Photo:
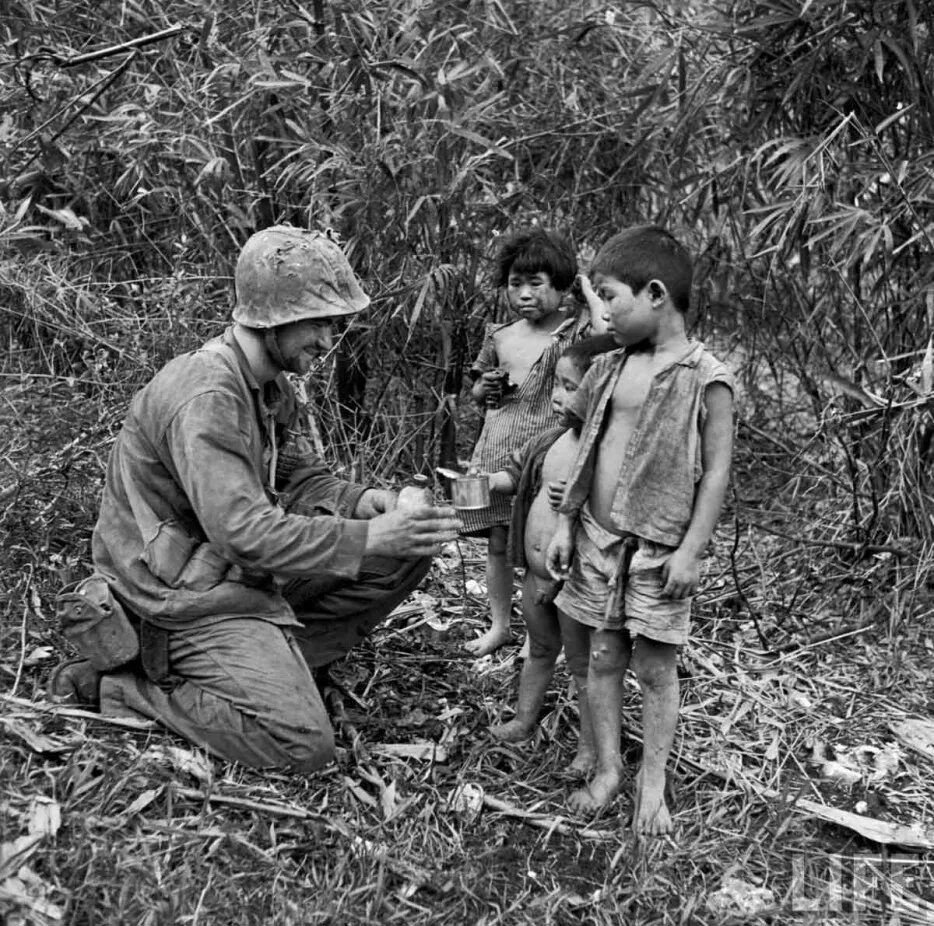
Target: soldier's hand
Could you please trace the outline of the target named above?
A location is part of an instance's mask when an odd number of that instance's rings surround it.
[[[439,554],[444,543],[455,540],[462,525],[456,517],[456,510],[450,507],[426,507],[415,509],[398,509],[374,517],[368,523],[369,528],[365,553],[369,555],[380,555],[401,558],[417,558]]]
[[[386,513],[395,509],[397,502],[397,493],[391,490],[377,489],[366,489],[358,500],[354,514],[356,518],[368,520],[380,514]]]

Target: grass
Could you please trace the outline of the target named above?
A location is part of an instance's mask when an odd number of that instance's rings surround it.
[[[930,327],[926,241],[930,137],[922,101],[929,43],[904,44],[905,35],[931,33],[924,4],[858,4],[840,22],[834,3],[777,22],[741,2],[676,27],[647,8],[549,4],[516,30],[507,4],[493,3],[466,25],[459,4],[317,4],[280,30],[281,10],[237,3],[205,18],[204,4],[172,0],[157,22],[137,4],[12,4],[4,43],[10,114],[0,237],[0,588],[0,920],[6,923],[610,923],[803,922],[791,894],[796,863],[881,848],[786,798],[797,796],[892,823],[931,825],[931,759],[908,747],[881,778],[868,761],[897,745],[893,721],[930,716],[932,518],[929,476],[931,360],[922,350]],[[732,508],[724,516],[691,643],[682,656],[683,706],[677,749],[677,838],[637,844],[625,830],[629,797],[597,822],[564,818],[566,785],[558,775],[572,753],[575,709],[559,674],[537,739],[525,748],[494,746],[483,731],[509,707],[518,673],[512,650],[476,668],[457,645],[484,624],[482,595],[463,600],[459,561],[440,561],[414,612],[401,612],[339,669],[346,695],[337,764],[313,778],[264,776],[205,760],[162,731],[123,728],[49,707],[43,683],[63,648],[52,611],[56,591],[84,571],[105,458],[130,393],[169,357],[215,331],[235,247],[256,227],[284,218],[335,224],[375,296],[365,409],[378,412],[368,445],[338,428],[339,410],[315,394],[340,467],[385,480],[437,455],[445,338],[455,359],[467,348],[463,317],[483,307],[480,254],[494,232],[529,219],[586,230],[588,247],[636,216],[683,228],[697,251],[700,308],[720,315],[749,351]],[[43,57],[108,46],[176,21],[193,26],[186,38],[148,46],[123,68],[115,58],[65,71]],[[445,761],[392,757],[380,744],[440,743]],[[486,800],[476,819],[448,807],[460,784],[476,785]],[[630,684],[625,718],[630,770],[638,760],[638,692]],[[729,877],[772,892],[757,914],[742,911]],[[845,758],[859,766],[850,786],[820,773]],[[467,577],[482,580],[482,550],[467,549]],[[845,85],[852,90],[843,115],[835,95],[814,90]],[[881,51],[865,68],[867,28]],[[846,388],[829,396],[825,373]],[[477,424],[461,419],[462,442]]]
[[[828,901],[831,858],[899,854],[826,818],[837,810],[930,832],[934,798],[929,757],[898,739],[896,724],[932,714],[930,548],[925,532],[884,528],[924,520],[924,494],[911,480],[914,418],[904,411],[885,433],[864,428],[863,439],[922,500],[906,519],[897,481],[847,461],[847,417],[838,413],[815,423],[789,386],[777,393],[759,368],[743,390],[732,500],[720,524],[695,616],[693,640],[681,655],[682,710],[672,769],[675,837],[638,842],[627,828],[631,786],[639,755],[640,692],[629,678],[623,721],[628,775],[623,797],[594,821],[567,816],[568,783],[561,774],[573,755],[577,718],[569,678],[559,669],[536,737],[519,747],[493,743],[485,731],[510,711],[518,673],[517,645],[479,662],[466,658],[459,644],[484,627],[483,547],[472,541],[446,551],[419,592],[334,672],[345,693],[331,702],[340,748],[337,762],[316,776],[264,775],[213,760],[159,729],[122,726],[46,703],[43,683],[65,648],[54,619],[54,594],[87,569],[90,533],[109,445],[119,426],[128,394],[165,356],[198,341],[211,310],[207,299],[198,312],[180,312],[169,335],[158,339],[144,307],[112,307],[83,337],[85,360],[71,365],[59,344],[36,361],[35,347],[14,320],[0,388],[0,530],[6,539],[0,557],[5,596],[0,614],[0,915],[11,924],[306,924],[395,923],[548,924],[801,923],[800,898]],[[383,439],[414,412],[391,383],[373,429],[380,453],[340,450],[341,461],[361,459],[385,481],[417,457],[413,436],[388,449]],[[41,290],[6,280],[13,298],[44,300]],[[879,905],[892,891],[872,893],[868,922],[885,922]],[[119,332],[129,333],[122,354],[99,350]],[[917,869],[929,875],[934,853],[912,850]],[[455,800],[465,787],[481,802],[471,810]],[[34,300],[30,317],[46,322],[52,313]],[[469,440],[478,422],[466,416],[461,440]],[[849,772],[849,784],[826,774],[839,765]],[[905,878],[914,894],[925,895],[928,885]],[[873,762],[892,759],[881,775]],[[813,922],[833,920],[825,908]]]
[[[2,701],[0,910],[8,923],[131,924],[312,924],[395,923],[549,924],[800,923],[792,887],[796,863],[815,872],[805,894],[820,898],[829,855],[878,857],[880,846],[791,804],[794,796],[890,822],[932,828],[931,760],[901,746],[895,767],[875,780],[871,764],[847,787],[820,775],[814,757],[845,759],[861,746],[890,751],[899,745],[891,725],[900,719],[930,715],[930,596],[915,558],[884,556],[854,561],[848,548],[816,543],[808,528],[828,513],[795,506],[777,458],[764,470],[754,434],[741,431],[735,480],[740,495],[767,498],[799,535],[794,541],[750,525],[747,506],[734,507],[723,519],[696,614],[694,638],[681,657],[682,707],[674,769],[676,837],[638,842],[627,828],[630,787],[609,813],[593,821],[566,816],[567,783],[560,774],[573,754],[576,714],[567,676],[559,670],[536,737],[519,747],[494,744],[485,729],[510,710],[518,669],[515,645],[481,662],[465,658],[457,645],[484,625],[483,595],[463,595],[463,578],[483,581],[483,548],[472,541],[446,552],[419,593],[334,672],[346,693],[331,702],[339,735],[339,761],[315,776],[266,775],[214,761],[157,728],[131,729],[51,706],[43,700],[43,682],[62,651],[51,600],[63,579],[80,568],[113,419],[89,428],[60,381],[23,376],[4,380],[4,458],[17,477],[3,501],[5,602],[0,628]],[[630,677],[623,717],[630,780],[638,760],[640,693]],[[743,913],[731,876],[772,893],[755,913]],[[436,743],[435,759],[399,756],[386,746]],[[478,814],[458,808],[452,797],[465,784],[484,800]],[[881,923],[880,893],[870,913]],[[934,854],[913,855],[929,867]],[[832,629],[844,636],[821,640]]]

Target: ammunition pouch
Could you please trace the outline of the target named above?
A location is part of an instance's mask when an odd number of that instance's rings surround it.
[[[113,595],[105,579],[100,574],[95,574],[77,584],[74,590],[61,593],[56,599],[56,612],[62,633],[91,664],[98,671],[105,672],[126,664],[139,655],[139,638],[122,605]]]

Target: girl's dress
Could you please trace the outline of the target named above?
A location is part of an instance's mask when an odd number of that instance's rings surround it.
[[[510,394],[504,395],[499,409],[486,408],[483,426],[470,461],[471,469],[492,473],[505,469],[512,452],[520,448],[532,437],[557,424],[559,420],[552,409],[552,395],[554,373],[557,362],[563,351],[589,333],[589,317],[569,317],[552,333],[552,342],[542,353],[529,372],[524,382]],[[511,518],[512,496],[492,492],[493,503],[487,508],[457,512],[465,534],[486,534],[491,526],[508,526]],[[476,376],[502,366],[493,341],[494,333],[519,320],[500,324],[487,324],[483,345],[470,371]]]

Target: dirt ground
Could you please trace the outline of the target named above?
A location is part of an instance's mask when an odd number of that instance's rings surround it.
[[[47,703],[43,683],[64,648],[54,617],[54,593],[82,568],[106,447],[116,419],[75,432],[70,396],[24,378],[3,387],[3,607],[0,713],[0,908],[6,924],[136,924],[470,923],[475,924],[850,923],[934,922],[934,820],[930,596],[914,553],[855,553],[788,526],[808,514],[788,490],[772,445],[740,426],[734,496],[717,532],[690,640],[680,656],[681,716],[671,769],[675,835],[638,841],[629,829],[631,781],[640,752],[640,693],[629,677],[621,732],[629,771],[624,793],[602,817],[584,820],[569,813],[567,767],[573,755],[577,715],[570,679],[560,665],[537,734],[525,745],[496,744],[486,730],[509,715],[515,693],[521,625],[515,614],[516,643],[478,661],[467,656],[461,644],[485,627],[484,549],[478,540],[449,545],[421,589],[333,672],[339,688],[329,696],[339,744],[338,761],[316,776],[265,775],[217,761],[148,723],[129,727]]]

